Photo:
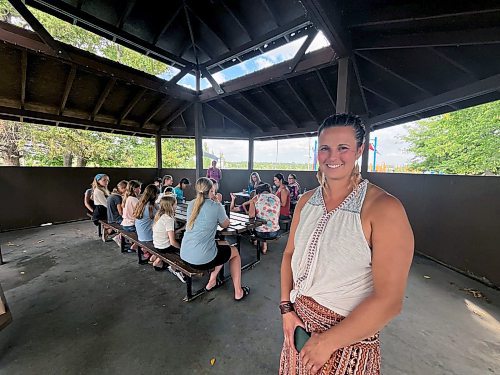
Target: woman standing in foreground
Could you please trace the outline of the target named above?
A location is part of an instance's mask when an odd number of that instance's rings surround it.
[[[303,195],[297,204],[287,245],[283,257],[281,272],[281,297],[280,308],[283,319],[284,342],[280,363],[280,374],[335,374],[374,375],[380,373],[380,356],[379,331],[401,311],[414,244],[412,231],[402,204],[397,199],[380,188],[361,178],[356,161],[362,154],[364,147],[365,128],[360,118],[353,115],[339,114],[328,117],[318,129],[319,187]],[[300,353],[296,351],[294,344],[294,330],[299,325],[312,334]]]

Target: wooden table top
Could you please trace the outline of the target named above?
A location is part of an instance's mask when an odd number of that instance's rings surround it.
[[[237,235],[248,231],[254,228],[263,224],[261,220],[253,218],[250,218],[247,214],[231,212],[229,217],[230,221],[230,226],[227,228],[223,228],[218,226],[217,230],[219,234],[224,235]],[[177,207],[175,215],[175,219],[183,223],[187,222],[187,203],[177,204]]]

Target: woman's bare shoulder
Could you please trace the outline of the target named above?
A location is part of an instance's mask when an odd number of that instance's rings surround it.
[[[371,183],[369,183],[365,199],[364,209],[371,212],[381,213],[400,212],[404,212],[404,208],[400,200],[380,187]]]

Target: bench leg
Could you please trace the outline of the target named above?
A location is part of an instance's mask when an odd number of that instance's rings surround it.
[[[125,253],[126,252],[125,247],[125,237],[123,235],[119,234],[118,234],[120,237],[120,249],[122,253]]]
[[[102,225],[99,223],[97,227],[99,228],[97,228],[98,232],[98,237],[101,238],[102,236]]]
[[[3,265],[4,263],[2,254],[1,245],[0,247],[0,265]]]
[[[192,288],[192,277],[186,277],[186,295],[183,300],[186,302],[189,302],[200,296],[205,293],[206,293],[206,289],[204,287],[193,293]]]

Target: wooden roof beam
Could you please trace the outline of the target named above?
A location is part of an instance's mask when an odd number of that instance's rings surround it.
[[[22,49],[21,54],[21,104],[21,108],[24,109],[26,93],[27,75],[27,51]]]
[[[223,129],[227,129],[227,123],[226,125],[224,119],[228,119],[229,120],[233,123],[241,130],[246,133],[249,133],[248,129],[240,125],[238,121],[232,118],[215,107],[214,107],[212,103],[208,102],[209,103],[203,103],[209,106],[211,108],[222,117],[222,121]]]
[[[315,70],[316,74],[320,82],[322,87],[326,94],[334,110],[335,112],[336,110],[336,104],[334,99],[333,98],[331,93],[326,84],[326,83],[319,70]]]
[[[28,119],[37,120],[70,125],[76,125],[93,129],[105,130],[109,131],[113,130],[118,131],[134,132],[140,134],[153,135],[157,134],[155,130],[147,129],[141,129],[137,127],[129,126],[123,126],[110,123],[86,119],[53,114],[48,113],[16,108],[0,106],[0,114],[14,116],[21,118]]]
[[[306,39],[301,46],[294,57],[290,62],[289,67],[289,71],[294,73],[300,60],[304,57],[306,51],[309,47],[316,36],[318,35],[319,31],[315,31],[317,32],[311,33],[309,34]]]
[[[141,128],[145,126],[155,115],[169,103],[169,99],[162,99],[156,107],[145,117],[140,126]]]
[[[186,5],[187,9],[191,12],[198,21],[207,27],[207,28],[219,41],[227,51],[231,51],[228,45],[221,35],[208,25],[206,21],[199,15],[188,5]]]
[[[278,129],[282,129],[283,128],[279,125],[272,119],[263,111],[254,104],[244,93],[240,93],[240,97],[244,100],[247,105],[252,108],[258,113],[265,118],[270,122],[272,126]]]
[[[299,101],[306,111],[313,121],[317,122],[318,123],[320,122],[313,113],[312,113],[301,94],[295,89],[289,81],[287,78],[285,81],[288,86],[294,95]]]
[[[31,27],[45,44],[49,46],[57,54],[63,57],[68,60],[70,60],[69,56],[64,50],[59,42],[55,40],[52,36],[38,20],[29,10],[26,6],[23,1],[19,0],[9,0],[11,4]]]
[[[338,6],[338,1],[332,0],[303,0],[301,1],[307,11],[308,16],[316,27],[321,30],[329,41],[331,46],[339,57],[345,57],[351,55],[351,41],[350,36],[342,20],[342,13]]]
[[[116,23],[116,27],[117,27],[122,30],[124,23],[130,14],[134,6],[135,6],[136,0],[128,0],[126,3],[124,10],[120,16],[118,22]]]
[[[147,91],[147,89],[143,88],[136,93],[136,94],[133,99],[129,102],[127,106],[120,116],[119,121],[118,119],[118,124],[121,124],[122,122],[142,98]]]
[[[236,113],[257,129],[261,131],[265,131],[265,128],[255,122],[249,118],[239,110],[239,109],[222,99],[219,103],[224,107],[228,108]]]
[[[292,118],[288,113],[285,108],[274,95],[267,87],[264,86],[260,88],[262,89],[262,90],[269,99],[282,113],[294,126],[298,128],[299,126],[295,119]]]
[[[64,111],[66,104],[68,98],[71,91],[76,74],[76,66],[71,66],[71,68],[66,81],[64,92],[62,97],[60,106],[59,111],[59,115],[62,115]]]
[[[476,97],[491,93],[500,89],[500,74],[498,74],[459,88],[432,97],[386,113],[368,119],[367,123],[372,127],[380,125],[391,121],[395,121],[424,112],[434,109],[446,106]]]
[[[183,4],[176,9],[176,10],[169,19],[163,26],[161,30],[157,33],[153,39],[152,44],[156,46],[157,45],[159,40],[170,26],[175,19],[183,8]]]
[[[90,119],[94,121],[95,117],[99,111],[116,82],[116,78],[110,78],[107,83],[104,89],[101,93],[98,100],[97,101],[91,114]]]
[[[224,0],[220,0],[221,5],[223,6],[226,11],[227,11],[247,37],[247,38],[250,42],[252,40],[252,36],[249,30],[244,26],[240,20],[236,15],[225,2]]]
[[[500,27],[492,27],[486,28],[442,31],[418,33],[386,35],[378,33],[368,32],[359,32],[353,34],[353,44],[355,49],[359,51],[370,50],[397,49],[406,48],[420,48],[435,47],[477,45],[496,44],[500,44]]]
[[[163,121],[159,128],[158,132],[160,133],[162,131],[166,128],[168,129],[169,124],[177,118],[182,113],[190,107],[193,103],[194,102],[187,102],[178,107],[173,113],[169,115],[165,121]]]

